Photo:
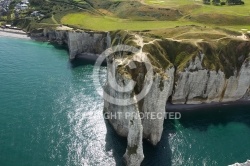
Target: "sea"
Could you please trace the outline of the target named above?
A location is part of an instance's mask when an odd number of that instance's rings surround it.
[[[103,166],[124,165],[123,156],[126,150],[126,138],[119,137],[107,121],[102,118],[103,106],[103,98],[96,92],[92,79],[93,63],[86,61],[69,61],[67,49],[61,46],[52,45],[48,43],[7,37],[0,37],[0,166]],[[146,166],[224,166],[238,162],[244,162],[250,158],[250,103],[238,105],[222,105],[212,107],[180,110],[182,117],[178,120],[165,120],[162,138],[157,146],[153,146],[144,140],[144,152],[145,158],[141,165]],[[101,69],[105,80],[106,67],[102,66]]]

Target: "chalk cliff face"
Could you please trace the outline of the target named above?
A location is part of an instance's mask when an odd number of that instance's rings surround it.
[[[68,31],[62,30],[57,30],[43,29],[38,33],[31,33],[31,37],[39,38],[43,38],[45,40],[50,40],[48,41],[53,42],[63,45],[61,44],[66,44],[68,48],[70,57],[70,59],[75,59],[77,55],[78,56],[85,55],[92,56],[96,57],[104,51],[110,46],[110,42],[109,33],[107,32],[100,32],[84,31],[80,31],[66,30]]]
[[[140,48],[139,52],[140,56],[148,56],[154,69],[153,83],[149,92],[142,100],[136,102],[136,104],[125,106],[119,106],[105,101],[104,111],[114,114],[118,111],[121,115],[121,119],[116,119],[110,118],[110,122],[113,126],[119,135],[128,137],[128,145],[125,157],[128,165],[138,165],[142,159],[142,143],[140,140],[143,138],[155,145],[160,141],[163,128],[163,118],[157,118],[155,119],[142,117],[138,120],[138,113],[164,113],[167,99],[171,96],[170,101],[174,104],[196,104],[216,102],[225,102],[238,100],[242,98],[249,99],[250,75],[250,42],[237,39],[229,38],[225,40],[217,41],[214,47],[214,41],[207,42],[202,40],[196,43],[183,41],[178,41],[167,39],[153,39],[148,42],[144,42],[143,36],[141,36],[142,40],[138,40],[138,35],[131,36],[131,34],[122,34],[113,37],[113,43],[118,44],[115,39],[119,36],[119,42]],[[123,54],[120,56],[113,56],[108,63],[108,74],[115,73],[119,85],[124,86],[132,80],[136,82],[139,87],[144,85],[141,78],[144,78],[147,71],[140,68],[140,65],[137,65],[137,72],[128,69],[129,62],[139,60],[134,56]],[[121,93],[114,90],[107,83],[106,92],[114,98],[124,99],[136,95],[142,88],[135,88],[131,92]],[[111,63],[117,63],[122,68],[112,71]],[[135,112],[135,116],[126,117],[126,112]],[[230,42],[225,42],[227,40]]]
[[[68,32],[68,44],[70,55],[70,59],[74,59],[76,55],[79,55],[83,53],[93,54],[98,55],[100,54],[109,47],[110,44],[108,40],[108,33],[102,33],[84,32],[74,32],[70,31],[72,32]]]
[[[155,145],[160,141],[163,129],[163,125],[166,101],[171,92],[173,81],[168,75],[174,69],[170,69],[159,73],[153,72],[152,78],[153,82],[149,91],[145,97],[140,101],[138,97],[145,84],[149,84],[146,80],[147,74],[146,76],[147,70],[143,58],[145,55],[140,49],[136,54],[141,58],[132,57],[126,54],[122,54],[122,58],[118,55],[110,56],[107,61],[108,79],[111,75],[115,75],[115,79],[117,86],[124,87],[132,81],[139,83],[129,91],[125,92],[119,92],[110,85],[115,82],[108,81],[105,90],[106,94],[103,98],[108,98],[112,97],[118,99],[122,102],[122,106],[105,101],[104,106],[104,112],[108,117],[110,122],[119,135],[127,137],[128,143],[126,152],[124,156],[127,165],[135,166],[140,165],[144,157],[142,146],[142,139],[145,138]],[[150,114],[151,113],[159,113],[164,116],[153,119],[149,116],[142,117],[142,115]],[[126,99],[130,99],[135,103],[126,105]],[[136,66],[134,70],[129,67],[132,62]],[[122,66],[122,69],[117,69],[111,66]]]
[[[222,102],[235,101],[244,98],[248,100],[250,83],[249,71],[250,71],[249,65],[250,51],[250,41],[246,41],[234,38],[227,38],[225,39],[210,41],[184,41],[169,39],[161,39],[150,44],[144,45],[144,49],[151,58],[153,64],[159,67],[168,69],[173,65],[175,69],[173,77],[175,81],[172,91],[171,98],[172,104],[196,104],[216,102]]]
[[[163,129],[164,116],[154,118],[145,115],[159,114],[163,115],[165,112],[166,101],[168,100],[174,104],[196,104],[216,102],[225,102],[238,100],[242,98],[246,99],[250,99],[250,41],[246,41],[231,37],[210,41],[204,41],[202,40],[192,41],[157,38],[124,31],[110,32],[86,32],[51,30],[43,30],[39,33],[34,33],[33,37],[41,37],[60,44],[67,44],[71,60],[80,55],[85,54],[96,57],[109,47],[119,44],[125,44],[138,48],[137,53],[120,52],[113,54],[107,58],[107,83],[104,89],[105,93],[103,98],[115,98],[125,102],[129,97],[134,104],[127,104],[119,105],[106,100],[104,102],[104,112],[108,117],[109,121],[119,135],[126,137],[128,142],[127,149],[124,157],[126,161],[127,165],[135,166],[140,165],[144,157],[143,152],[142,139],[145,139],[155,145],[160,141]],[[145,85],[148,85],[147,79],[148,77],[145,59],[149,59],[153,73],[152,74],[152,84],[148,92],[140,101],[138,96]],[[118,91],[114,89],[112,81],[116,81],[116,86],[125,87],[132,81],[137,84],[128,91]],[[109,77],[114,75],[115,79],[110,81]],[[131,64],[135,64],[135,69],[131,68]],[[117,68],[112,67],[117,65]]]
[[[241,99],[245,95],[249,88],[250,84],[250,70],[249,61],[245,60],[240,70],[239,71],[235,71],[234,75],[233,75],[228,78],[226,78],[225,74],[221,70],[217,71],[210,70],[202,68],[200,68],[196,71],[191,71],[187,68],[185,69],[186,71],[177,74],[178,78],[176,84],[175,91],[172,98],[172,103],[177,104],[196,104],[216,102],[222,102],[235,101]]]
[[[196,57],[191,60],[187,62],[187,66],[181,71],[177,71],[176,76],[175,74],[176,79],[175,86],[172,96],[172,104],[196,104],[216,102],[222,102],[235,101],[245,97],[250,86],[250,68],[249,64],[250,50],[250,46],[249,42],[242,42],[234,47],[235,50],[239,49],[239,45],[241,50],[234,52],[230,52],[235,55],[228,54],[227,56],[234,56],[233,58],[234,62],[230,61],[229,57],[224,64],[220,64],[223,68],[211,69],[204,65],[204,59],[206,55],[200,52]],[[230,71],[225,70],[226,67],[231,68]],[[227,47],[224,49],[228,49]],[[230,64],[231,66],[227,65]]]

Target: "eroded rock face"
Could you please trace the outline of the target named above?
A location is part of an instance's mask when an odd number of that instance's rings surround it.
[[[143,128],[141,121],[140,115],[139,113],[139,109],[135,107],[134,112],[130,118],[129,117],[128,127],[127,146],[126,152],[124,155],[125,160],[127,165],[130,166],[137,166],[141,164],[141,163],[144,158],[143,151],[143,146],[142,142]]]
[[[166,78],[162,78],[162,76],[158,74],[157,74],[153,77],[154,81],[149,92],[143,100],[143,104],[141,110],[145,116],[142,120],[143,130],[143,138],[144,138],[150,141],[153,145],[158,145],[156,144],[160,141],[163,129],[163,125],[165,114],[166,106],[166,102],[171,93],[171,88],[173,84],[173,79],[167,74],[171,74],[173,69],[170,69],[170,70],[166,72]],[[146,116],[149,115],[151,116]]]
[[[107,65],[108,81],[105,90],[106,94],[104,96],[105,99],[109,98],[122,99],[126,100],[130,98],[135,102],[132,104],[126,104],[125,102],[123,106],[104,100],[104,112],[108,117],[109,121],[119,135],[126,137],[128,143],[126,152],[124,156],[127,165],[136,166],[140,165],[144,157],[143,153],[142,144],[143,137],[155,145],[160,141],[163,129],[163,125],[164,119],[166,102],[169,96],[171,95],[174,81],[173,77],[175,68],[170,68],[165,71],[158,72],[154,71],[152,74],[152,85],[146,95],[140,101],[137,96],[142,92],[143,88],[150,84],[146,81],[148,70],[146,67],[144,59],[146,55],[141,49],[136,53],[137,56],[126,55],[119,56],[115,55],[108,58]],[[112,87],[109,79],[110,75],[114,75],[117,86],[124,87],[132,81],[136,83],[132,90],[125,92],[118,92],[116,87]],[[129,66],[132,62],[136,66],[135,69],[131,69]],[[121,68],[115,68],[111,66],[121,66]],[[153,71],[155,66],[151,66]]]
[[[31,33],[31,37],[33,37],[39,40],[49,41],[53,43],[56,43],[61,45],[63,44],[67,45],[69,51],[69,55],[71,60],[76,58],[76,56],[81,56],[81,54],[85,54],[89,56],[93,56],[96,58],[111,45],[111,43],[110,36],[108,32],[98,32],[86,31],[62,30],[58,30],[42,29],[42,30],[35,32]]]
[[[79,55],[83,53],[95,54],[99,55],[100,54],[107,49],[110,45],[110,44],[108,40],[108,33],[102,33],[84,32],[77,32],[72,31],[68,32],[68,46],[70,55],[70,59],[74,59],[76,55]]]
[[[141,56],[147,56],[152,61],[152,66],[156,69],[153,76],[153,83],[147,95],[142,100],[138,101],[134,104],[125,106],[121,106],[105,101],[104,112],[113,114],[117,113],[121,114],[120,119],[109,118],[110,122],[119,135],[124,136],[128,138],[128,144],[126,152],[124,156],[128,165],[139,165],[143,157],[141,139],[145,139],[155,145],[160,141],[163,129],[164,118],[140,117],[138,120],[138,113],[148,114],[157,113],[165,113],[166,102],[170,96],[172,104],[196,104],[216,102],[221,102],[234,101],[243,98],[249,99],[250,75],[250,66],[249,62],[250,54],[250,43],[245,41],[234,41],[232,46],[228,46],[222,42],[218,48],[214,48],[207,43],[202,41],[194,45],[191,43],[184,43],[183,46],[181,41],[172,41],[161,39],[153,40],[149,42],[145,43],[135,35],[135,39],[133,45],[139,46]],[[121,93],[114,90],[107,84],[105,89],[108,94],[115,98],[124,99],[136,95],[143,85],[141,78],[145,77],[145,70],[138,69],[137,72],[131,70],[127,70],[128,61],[136,61],[139,59],[129,56],[124,55],[117,57],[112,57],[108,63],[116,63],[122,66],[122,70],[117,70],[111,71],[113,68],[108,66],[108,74],[115,73],[119,85],[126,86],[132,79],[139,85],[130,92]],[[134,116],[126,117],[126,113],[132,113],[136,113]],[[132,41],[131,33],[128,38]],[[230,56],[231,51],[233,55]]]
[[[235,71],[233,76],[226,78],[225,74],[221,70],[217,71],[210,70],[204,69],[202,66],[195,71],[190,71],[190,66],[186,68],[184,72],[179,72],[177,75],[178,79],[176,83],[175,92],[173,93],[172,102],[174,104],[196,104],[216,102],[222,102],[235,101],[240,99],[244,97],[250,86],[250,68],[249,61],[250,60],[246,59],[243,64],[239,72]],[[202,59],[199,60],[202,62]]]
[[[113,104],[107,101],[104,101],[104,113],[109,120],[109,121],[119,135],[122,136],[127,137],[127,143],[128,141],[126,153],[123,155],[127,165],[131,166],[135,166],[140,165],[144,157],[143,152],[142,144],[143,134],[143,127],[141,119],[139,114],[140,112],[138,104],[136,102],[136,98],[132,98],[135,102],[135,104],[128,105],[125,104],[124,106]],[[105,88],[106,96],[104,93],[104,98],[108,98],[113,97],[117,99],[127,99],[134,95],[134,91],[124,92],[119,92],[114,89],[108,82]],[[112,70],[112,67],[108,67],[108,77],[114,72],[116,76],[116,82],[117,86],[125,87],[131,80],[131,78],[123,75],[116,70]],[[113,64],[108,63],[108,66]],[[113,63],[118,63],[114,61]]]

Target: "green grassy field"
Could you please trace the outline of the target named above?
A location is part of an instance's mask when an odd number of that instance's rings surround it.
[[[195,6],[197,7],[192,8],[192,14],[211,13],[226,14],[231,15],[250,16],[250,1],[245,1],[245,5],[234,5],[232,6],[228,5],[220,6],[210,5],[206,5],[202,4],[202,1],[192,0],[145,0],[145,3],[149,5],[164,7],[177,8],[181,8],[185,9],[185,6],[190,5],[195,5],[193,4],[200,5],[200,7]]]
[[[250,29],[250,0],[245,1],[245,5],[240,5],[230,6],[226,5],[222,6],[204,5],[201,0],[200,1],[194,0],[144,0],[141,4],[137,1],[121,0],[60,0],[52,1],[46,1],[52,7],[45,10],[50,12],[50,17],[44,19],[39,23],[46,24],[62,24],[75,27],[82,29],[102,30],[106,31],[113,30],[151,30],[171,28],[188,25],[193,25],[204,26],[212,28],[218,27],[238,31],[242,29]]]
[[[124,19],[114,18],[116,17],[102,16],[96,16],[85,13],[72,13],[74,14],[69,14],[65,16],[61,19],[61,23],[86,28],[84,29],[102,30],[106,31],[111,30],[140,30],[157,29],[168,28],[177,26],[190,25],[202,25],[198,23],[189,22],[185,21],[136,21]]]
[[[151,6],[156,9],[156,14],[159,7],[168,8],[172,10],[179,10],[182,15],[182,17],[173,21],[155,20],[151,21],[147,20],[146,14],[138,13],[138,18],[134,17],[129,19],[123,19],[119,17],[116,11],[109,10],[101,8],[97,10],[102,11],[107,11],[102,15],[95,15],[84,12],[75,13],[71,14],[67,14],[60,19],[61,23],[64,24],[73,25],[82,28],[97,30],[115,30],[119,29],[134,30],[146,30],[159,29],[170,28],[178,26],[191,25],[202,25],[212,27],[219,27],[226,28],[238,31],[242,29],[250,29],[250,2],[243,5],[230,6],[226,5],[224,6],[204,5],[200,1],[188,0],[145,0],[144,3]],[[143,10],[145,8],[145,13],[149,12],[146,7],[141,7],[139,8]],[[122,3],[117,1],[120,10]]]

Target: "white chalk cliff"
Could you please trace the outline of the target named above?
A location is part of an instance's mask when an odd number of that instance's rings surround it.
[[[178,79],[176,83],[175,91],[172,98],[172,103],[177,104],[196,104],[216,102],[222,102],[235,101],[241,99],[245,95],[249,88],[250,84],[250,63],[248,59],[244,61],[239,71],[235,71],[233,75],[226,79],[225,73],[220,70],[218,71],[210,70],[206,69],[201,66],[197,67],[196,64],[201,64],[202,60],[203,60],[201,55],[201,59],[196,58],[195,62],[194,64],[190,63],[190,66],[183,71],[178,73]],[[196,67],[197,71],[191,71],[189,70]]]
[[[67,45],[69,52],[69,58],[73,60],[74,58],[75,60],[76,56],[81,56],[82,54],[86,54],[89,56],[93,56],[101,54],[104,51],[110,46],[110,42],[109,33],[107,32],[95,32],[91,31],[85,32],[86,31],[60,30],[42,29],[31,33],[31,37],[32,37],[39,40],[39,39],[49,41],[53,43],[57,43],[63,45],[63,44]]]
[[[110,115],[120,114],[117,119],[109,115],[109,121],[118,134],[127,138],[128,143],[126,152],[124,157],[128,166],[139,166],[144,157],[143,152],[142,140],[145,139],[155,145],[160,141],[163,129],[164,117],[153,119],[146,117],[141,117],[139,113],[160,113],[164,114],[166,110],[166,103],[168,99],[174,104],[194,104],[235,101],[243,98],[248,100],[250,95],[250,41],[244,41],[239,39],[229,38],[223,39],[216,41],[200,41],[195,44],[184,41],[178,41],[167,39],[153,39],[149,42],[145,42],[143,36],[129,32],[122,31],[112,32],[95,32],[44,30],[39,33],[31,34],[35,37],[43,37],[53,42],[67,45],[71,60],[82,54],[97,55],[101,54],[104,50],[112,45],[123,44],[131,45],[140,49],[137,53],[140,57],[147,57],[151,62],[153,70],[153,83],[147,95],[140,101],[136,97],[145,86],[146,72],[144,58],[138,59],[134,54],[130,54],[123,52],[118,55],[112,55],[107,60],[107,77],[113,73],[118,86],[125,87],[129,82],[133,81],[137,84],[132,90],[125,92],[115,91],[108,81],[105,87],[106,97],[110,96],[114,98],[121,99],[133,98],[135,104],[121,106],[104,100],[104,112]],[[130,69],[128,65],[132,62],[136,64],[136,69]],[[116,65],[120,68],[112,68],[112,65]],[[130,113],[128,117],[126,113]]]
[[[146,56],[151,60],[154,70],[153,83],[149,92],[143,99],[132,105],[126,106],[115,105],[105,101],[104,111],[114,114],[118,112],[122,115],[120,119],[114,119],[110,118],[110,122],[119,135],[128,137],[128,145],[125,157],[128,165],[138,165],[143,158],[142,149],[142,144],[141,139],[149,140],[154,146],[160,141],[163,129],[163,125],[164,119],[159,118],[153,119],[143,117],[140,119],[133,117],[126,118],[126,112],[147,113],[165,113],[166,101],[171,97],[172,104],[196,104],[216,102],[222,102],[235,101],[244,97],[248,99],[250,83],[250,42],[230,38],[227,40],[232,40],[231,45],[218,43],[218,48],[213,48],[212,53],[209,49],[209,44],[202,41],[196,45],[190,43],[186,43],[182,46],[182,41],[171,41],[163,39],[153,40],[147,43],[137,39],[138,35],[131,37],[130,33],[126,38],[122,33],[118,43],[113,40],[113,43],[119,44],[119,42],[125,44],[129,43],[128,39],[136,42],[130,44],[140,49],[139,54]],[[111,57],[112,60],[108,61],[108,74],[115,73],[119,85],[124,86],[132,80],[139,85],[130,92],[120,93],[114,90],[107,83],[106,92],[114,98],[125,99],[135,95],[143,88],[143,81],[140,79],[145,78],[146,70],[141,69],[141,62],[138,62],[136,71],[128,70],[128,61],[137,61],[136,56],[127,55],[123,53],[122,56],[115,56]],[[111,63],[117,63],[122,69],[112,71]],[[180,54],[182,58],[178,64],[171,57],[178,57]],[[188,51],[179,49],[178,47],[186,47]],[[112,38],[117,41],[117,36]],[[155,51],[160,49],[159,53]]]

